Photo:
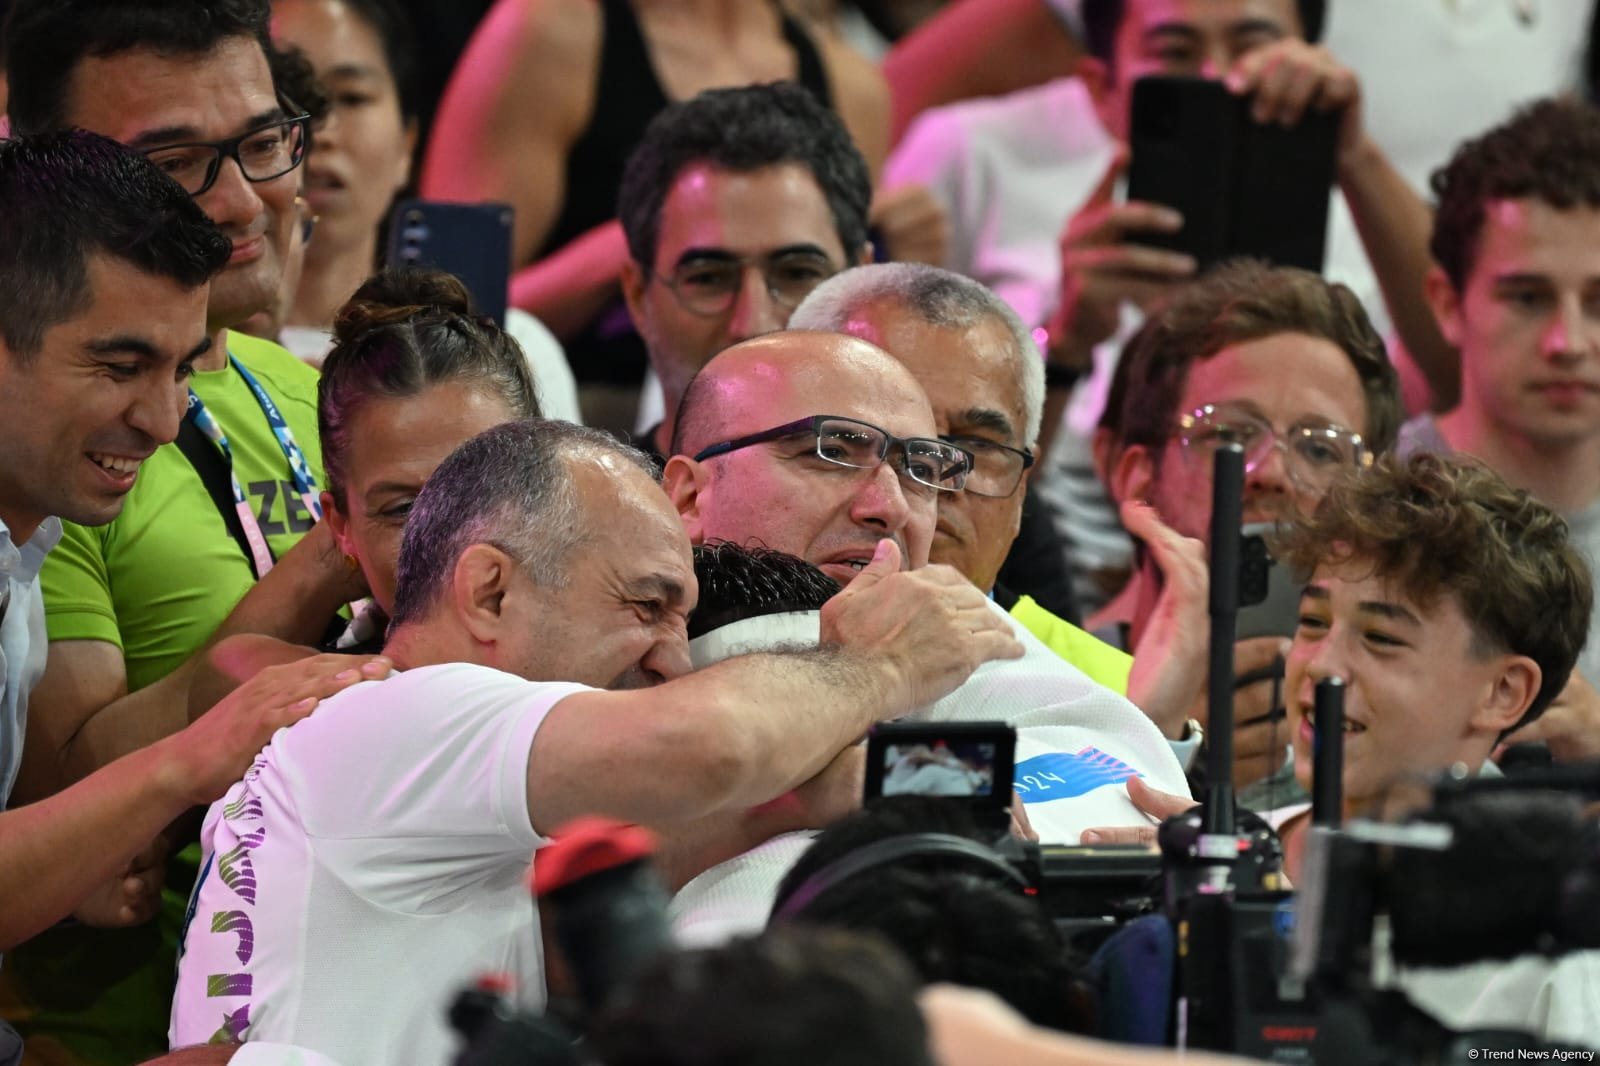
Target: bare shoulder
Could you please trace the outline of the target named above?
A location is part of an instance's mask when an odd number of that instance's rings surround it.
[[[806,19],[805,24],[818,48],[833,93],[835,107],[862,151],[875,177],[880,171],[889,147],[890,99],[888,83],[877,65],[833,33]]]
[[[523,113],[556,110],[563,113],[581,108],[591,99],[603,32],[603,18],[598,0],[499,0],[479,27],[458,64],[453,80],[470,84],[481,77],[500,86],[499,99]],[[538,108],[526,106],[535,97],[541,103]]]

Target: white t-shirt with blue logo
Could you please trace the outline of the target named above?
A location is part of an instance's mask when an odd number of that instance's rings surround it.
[[[1014,791],[1023,801],[1029,821],[1043,843],[1076,844],[1085,828],[1152,824],[1129,800],[1124,782],[1139,775],[1155,789],[1187,796],[1189,787],[1169,743],[1147,716],[1123,696],[1093,681],[991,603],[991,608],[1007,619],[1026,650],[1022,659],[987,662],[952,694],[900,720],[911,723],[1004,721],[1016,728]],[[704,872],[677,893],[670,908],[675,931],[684,943],[710,944],[762,929],[783,874],[809,843],[810,834],[788,834]],[[697,639],[690,647],[697,667],[735,653],[769,649],[776,645],[816,645],[820,617],[814,612],[743,620]]]

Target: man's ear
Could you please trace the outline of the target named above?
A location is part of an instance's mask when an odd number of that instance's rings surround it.
[[[1506,654],[1500,657],[1501,665],[1470,723],[1474,730],[1496,736],[1519,721],[1537,696],[1542,680],[1542,671],[1536,662],[1528,656]]]
[[[681,454],[669,458],[663,472],[662,485],[679,516],[691,544],[698,545],[704,543],[703,517],[701,512],[702,492],[708,488],[710,478],[709,469],[703,464]]]
[[[1103,475],[1109,492],[1114,502],[1120,504],[1131,500],[1149,502],[1152,498],[1156,476],[1154,459],[1148,446],[1140,444],[1124,446],[1120,451],[1109,454],[1103,463],[1108,468]]]
[[[454,609],[462,624],[477,644],[492,645],[499,641],[506,615],[506,599],[520,565],[507,552],[493,545],[480,543],[469,546],[458,558],[452,573],[451,596]]]
[[[1424,293],[1442,336],[1453,346],[1460,348],[1462,332],[1460,295],[1442,268],[1436,264],[1431,266],[1425,278]]]
[[[632,323],[641,336],[648,340],[647,332],[649,325],[644,309],[644,293],[649,280],[644,270],[630,255],[624,258],[621,275],[621,288]]]

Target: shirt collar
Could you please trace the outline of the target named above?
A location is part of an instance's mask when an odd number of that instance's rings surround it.
[[[47,517],[29,539],[21,545],[14,544],[8,526],[0,519],[0,576],[28,583],[36,579],[46,556],[62,538],[62,523],[57,517]]]

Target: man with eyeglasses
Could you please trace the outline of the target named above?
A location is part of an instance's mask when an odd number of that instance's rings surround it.
[[[966,442],[942,441],[931,403],[908,368],[871,342],[839,333],[791,329],[741,343],[717,354],[688,386],[662,482],[694,544],[722,542],[777,550],[806,560],[855,594],[857,575],[893,540],[904,569],[958,572],[929,562],[946,501],[978,485],[999,490]],[[1186,788],[1178,761],[1150,719],[1117,692],[1093,680],[1035,638],[1015,617],[1006,616],[1025,651],[1021,659],[983,665],[952,694],[914,710],[908,720],[931,722],[1004,720],[1017,729],[1016,778],[1031,827],[1046,842],[1074,843],[1088,827],[1144,825],[1122,784],[1136,775],[1166,793]],[[681,934],[709,940],[761,928],[784,870],[805,844],[805,837],[787,833],[707,871],[686,885],[673,902],[674,924]],[[885,611],[880,614],[896,628],[911,622]]]
[[[1213,455],[1220,444],[1236,441],[1245,447],[1244,522],[1269,523],[1314,511],[1336,474],[1365,464],[1392,445],[1402,418],[1395,376],[1382,342],[1353,293],[1305,271],[1241,261],[1222,266],[1180,290],[1161,314],[1149,321],[1122,354],[1096,442],[1096,463],[1138,544],[1133,576],[1109,604],[1087,621],[1091,631],[1134,653],[1134,673],[1156,672],[1140,705],[1171,740],[1197,739],[1206,716],[1203,697],[1208,645],[1206,543],[1210,534]],[[1287,631],[1240,641],[1236,649],[1236,785],[1243,787],[1283,769],[1287,739],[1277,695]]]
[[[1034,463],[1044,400],[1044,375],[1037,347],[1015,312],[994,293],[969,278],[932,266],[898,263],[859,266],[838,274],[814,290],[789,321],[792,328],[848,333],[880,346],[910,370],[929,397],[940,437],[973,454],[973,468],[961,492],[941,493],[930,559],[956,568],[1050,647],[1098,682],[1121,693],[1128,689],[1130,658],[1007,586],[1008,556],[1023,526],[1025,486]]]
[[[784,552],[806,560],[846,587],[871,560],[883,540],[895,541],[904,568],[927,566],[940,526],[953,527],[944,505],[975,485],[998,492],[994,468],[979,463],[980,444],[941,439],[929,400],[908,368],[870,342],[834,332],[788,330],[725,349],[691,380],[662,480],[694,544],[721,541]],[[1154,780],[1181,780],[1176,760],[1149,721],[1122,697],[1050,651],[1013,618],[1013,628],[1031,650],[1022,663],[996,667],[1012,679],[988,689],[975,680],[960,691],[959,715],[981,708],[986,716],[1041,730],[1035,749],[1018,755],[1065,753],[1049,729],[1091,723],[1114,741],[1121,760]],[[1077,820],[1066,812],[1044,820],[1060,839],[1098,822]],[[1073,753],[1095,739],[1075,735]],[[1013,683],[1025,673],[1029,683]]]
[[[315,412],[317,374],[278,346],[234,331],[276,299],[295,216],[294,199],[308,142],[307,119],[275,87],[268,60],[269,7],[265,0],[16,0],[5,29],[10,118],[18,134],[76,126],[100,133],[140,151],[184,188],[233,245],[228,263],[211,285],[206,326],[211,343],[190,382],[189,408],[177,441],[147,459],[120,515],[103,528],[69,525],[42,572],[50,653],[47,670],[35,691],[25,763],[16,792],[25,799],[46,796],[113,759],[174,733],[187,724],[187,691],[195,654],[234,622],[291,639],[313,639],[349,591],[332,550],[294,556],[310,575],[300,601],[251,620],[226,617],[244,592],[312,529],[320,509],[321,461]],[[67,1062],[123,1062],[162,1050],[173,966],[171,948],[187,877],[175,872],[166,934],[152,926],[98,937],[83,930],[60,930],[34,941],[14,969],[29,974],[27,991],[12,990],[36,1048],[52,1047]]]
[[[708,91],[666,109],[652,121],[629,160],[623,176],[618,212],[630,253],[621,278],[625,300],[662,387],[665,418],[639,443],[665,456],[673,433],[672,421],[691,377],[717,352],[734,343],[783,328],[794,309],[814,287],[838,271],[872,257],[866,224],[872,184],[866,163],[840,119],[798,85],[783,83]]]

